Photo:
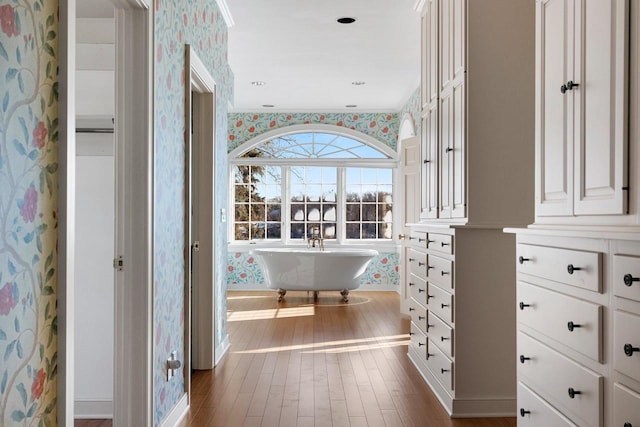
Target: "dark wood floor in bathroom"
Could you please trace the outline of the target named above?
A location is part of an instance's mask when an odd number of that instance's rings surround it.
[[[409,426],[434,427],[516,427],[516,418],[468,419],[450,419],[406,356],[409,326],[409,321],[400,317],[398,295],[394,292],[353,292],[350,303],[342,304],[338,293],[322,293],[316,303],[304,292],[290,292],[281,304],[276,303],[274,292],[229,292],[228,305],[229,314],[228,327],[232,347],[215,371],[197,371],[193,373],[191,409],[179,427],[304,426]],[[77,423],[75,427],[106,427],[110,425]]]

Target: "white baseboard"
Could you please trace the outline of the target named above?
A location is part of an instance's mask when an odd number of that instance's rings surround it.
[[[74,405],[74,417],[77,419],[113,419],[113,400],[75,400]]]
[[[173,427],[177,426],[180,422],[186,415],[188,411],[189,407],[188,397],[186,393],[185,393],[165,418],[160,425],[160,427]]]
[[[214,367],[218,365],[218,364],[222,358],[227,352],[229,350],[230,346],[229,336],[227,334],[220,344],[219,348],[215,355]]]

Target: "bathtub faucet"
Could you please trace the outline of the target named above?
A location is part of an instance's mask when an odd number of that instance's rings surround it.
[[[311,234],[308,238],[307,241],[308,247],[312,247],[315,248],[317,243],[320,251],[324,251],[323,239],[320,234],[319,228],[315,227],[312,230]]]

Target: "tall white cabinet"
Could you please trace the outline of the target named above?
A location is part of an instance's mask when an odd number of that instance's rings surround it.
[[[422,145],[422,193],[418,223],[408,224],[411,231],[404,248],[406,295],[410,296],[407,306],[412,319],[411,342],[408,355],[451,416],[457,417],[514,415],[516,411],[515,314],[513,310],[515,266],[511,257],[515,250],[515,237],[502,231],[504,227],[524,226],[532,222],[534,205],[534,138],[535,4],[529,0],[425,0],[422,5]]]
[[[536,8],[535,221],[526,228],[506,229],[517,236],[517,247],[512,259],[518,271],[513,285],[516,289],[517,349],[513,356],[517,365],[518,397],[518,426],[549,425],[623,427],[640,426],[640,224],[638,167],[640,163],[639,112],[640,6],[636,0],[536,0]]]

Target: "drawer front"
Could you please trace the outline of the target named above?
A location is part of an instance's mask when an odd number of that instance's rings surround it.
[[[596,426],[602,426],[603,410],[603,377],[585,368],[563,355],[521,332],[518,335],[518,377],[562,412],[579,425]]]
[[[426,306],[427,302],[427,296],[426,298],[427,290],[427,284],[425,280],[414,275],[415,274],[410,274],[409,283],[409,291],[412,298],[422,305]]]
[[[614,313],[614,341],[613,353],[614,369],[640,382],[640,316],[620,311]]]
[[[453,343],[454,339],[454,330],[442,320],[432,313],[428,312],[427,332],[428,338],[438,346],[444,353],[450,357],[454,356],[453,351],[454,347]]]
[[[636,427],[640,426],[640,394],[620,384],[616,383],[613,389],[613,427],[624,427],[629,423],[632,427]]]
[[[566,427],[578,427],[558,411],[522,383],[518,383],[517,395],[518,405],[517,412],[518,426],[523,427],[539,427],[543,426]]]
[[[428,233],[427,248],[431,250],[445,254],[454,254],[453,240],[454,240],[452,235],[441,234],[437,233]]]
[[[427,277],[428,281],[441,287],[444,289],[453,289],[453,261],[431,255],[428,258],[428,266]]]
[[[427,297],[428,298],[427,305],[428,311],[433,311],[438,317],[449,323],[454,323],[453,310],[453,295],[428,282],[427,289],[428,292]]]
[[[640,302],[640,257],[621,255],[613,255],[613,284],[614,294],[617,296],[634,300]]]
[[[422,332],[418,326],[413,323],[411,323],[410,341],[410,345],[420,356],[422,360],[426,360],[427,348],[427,339],[426,335]]]
[[[453,392],[453,363],[430,339],[428,341],[427,366],[433,374],[446,389],[451,393]]]
[[[426,248],[427,246],[427,233],[422,231],[416,231],[412,230],[410,233],[409,237],[409,241],[410,245],[417,247]]]
[[[411,318],[411,321],[415,324],[421,329],[423,333],[427,334],[427,312],[425,308],[415,302],[415,300],[410,300],[409,305],[409,310]]]
[[[413,249],[409,249],[407,253],[408,253],[408,261],[411,273],[417,276],[426,280],[427,276],[427,254],[423,252]]]
[[[602,286],[602,254],[598,252],[591,252],[523,244],[518,244],[516,257],[518,272],[529,274],[596,292],[601,292]]]
[[[581,300],[549,290],[522,282],[518,282],[517,291],[517,305],[518,321],[556,340],[597,361],[602,361],[602,320],[602,306]]]

